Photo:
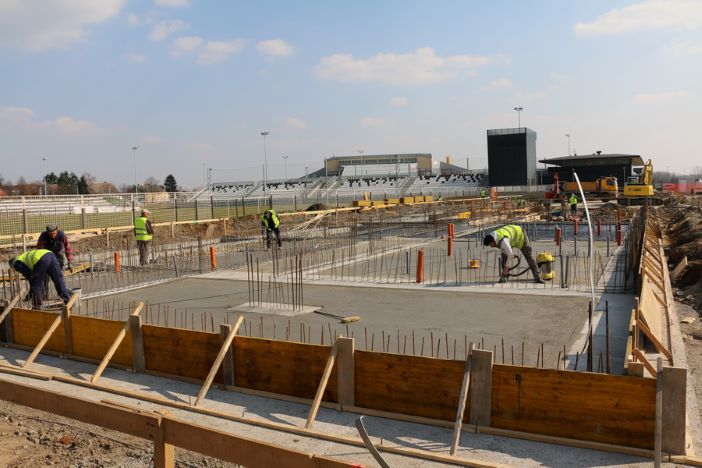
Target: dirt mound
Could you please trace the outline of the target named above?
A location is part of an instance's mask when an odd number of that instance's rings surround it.
[[[672,211],[668,213],[670,217],[666,230],[669,239],[668,252],[670,260],[676,264],[687,255],[688,261],[697,260],[702,260],[702,214],[696,209],[689,208]]]

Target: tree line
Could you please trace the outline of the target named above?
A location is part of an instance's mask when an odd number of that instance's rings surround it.
[[[33,181],[29,182],[23,177],[18,178],[15,183],[5,179],[0,173],[0,196],[13,195],[57,195],[103,193],[115,193],[154,192],[175,192],[179,190],[176,179],[172,174],[168,174],[162,184],[153,177],[149,177],[136,187],[132,184],[123,184],[118,187],[109,182],[100,182],[88,172],[78,176],[72,171],[62,171],[58,175],[54,172],[47,173],[40,181]]]

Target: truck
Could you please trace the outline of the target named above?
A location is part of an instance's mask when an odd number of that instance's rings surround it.
[[[604,198],[616,198],[618,195],[618,183],[616,177],[610,176],[596,178],[596,181],[580,181],[584,193],[597,194]],[[577,182],[565,182],[562,188],[562,192],[574,193],[578,194],[580,191]]]

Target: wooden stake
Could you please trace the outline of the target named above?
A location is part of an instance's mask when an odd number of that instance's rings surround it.
[[[336,357],[337,351],[337,347],[335,343],[332,348],[322,375],[322,377],[308,417],[305,427],[307,429],[311,428],[314,421],[327,384],[331,374]]]

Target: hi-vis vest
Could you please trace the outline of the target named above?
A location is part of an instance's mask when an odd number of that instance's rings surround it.
[[[480,197],[483,198],[487,198],[488,196],[488,192],[484,189],[483,188],[480,192]]]
[[[262,224],[266,229],[271,230],[276,228],[279,227],[280,223],[279,219],[276,214],[274,210],[269,210],[271,214],[271,218],[273,222],[273,226],[269,226],[269,222],[267,218],[265,217],[265,213],[261,215],[261,220]]]
[[[31,270],[33,270],[33,268],[40,259],[45,255],[52,252],[50,250],[42,249],[38,249],[34,250],[29,250],[17,256],[17,261],[20,261],[24,264]]]
[[[524,246],[524,241],[525,239],[523,231],[521,227],[517,225],[507,225],[495,231],[497,236],[496,243],[498,248],[503,238],[508,237],[509,241],[511,247],[515,248],[520,249]]]
[[[135,236],[137,241],[150,241],[153,239],[153,235],[149,233],[146,224],[147,218],[143,216],[135,219],[134,228]]]
[[[577,197],[573,194],[569,199],[569,203],[570,205],[574,205],[578,203],[578,201]]]

